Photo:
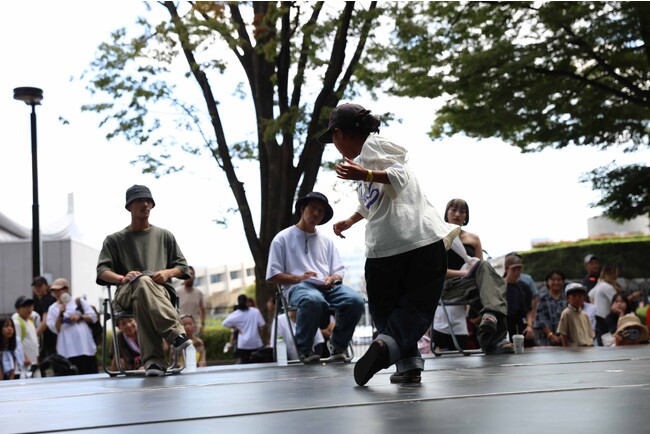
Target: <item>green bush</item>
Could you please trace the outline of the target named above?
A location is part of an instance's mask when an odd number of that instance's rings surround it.
[[[230,340],[230,329],[222,327],[219,322],[214,321],[215,325],[209,325],[205,328],[201,337],[206,348],[206,357],[208,365],[215,364],[220,364],[226,362],[235,363],[237,359],[231,351],[227,353],[223,352],[224,345]],[[101,372],[102,366],[102,345],[97,345],[96,358]],[[110,354],[112,346],[112,332],[109,327],[107,335],[107,350]],[[107,360],[107,366],[110,366],[110,360]]]
[[[208,364],[209,365],[217,361],[231,360],[233,363],[236,359],[232,352],[224,353],[223,348],[230,338],[230,329],[220,326],[209,326],[205,328],[201,337],[204,343],[206,350],[206,356]]]
[[[560,243],[536,248],[526,252],[519,252],[525,265],[524,270],[533,277],[535,281],[541,282],[548,271],[552,269],[561,269],[568,280],[578,280],[583,278],[586,273],[583,261],[586,254],[593,254],[600,258],[602,264],[617,264],[620,269],[620,276],[629,279],[650,277],[650,264],[648,260],[650,256],[650,237],[646,236],[623,238],[611,238],[599,240],[588,240],[571,243]]]

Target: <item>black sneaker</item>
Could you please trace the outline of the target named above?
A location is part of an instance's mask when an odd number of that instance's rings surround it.
[[[354,367],[354,378],[356,383],[360,386],[365,385],[377,372],[390,366],[389,359],[389,352],[388,348],[384,342],[380,340],[374,340],[366,352],[356,363]]]
[[[320,360],[320,356],[312,351],[309,352],[305,354],[300,354],[300,361],[304,364],[314,364],[319,362]]]
[[[481,348],[485,352],[493,345],[496,337],[497,329],[497,318],[494,314],[490,312],[483,313],[476,335],[477,339]]]
[[[189,346],[192,342],[191,339],[184,334],[180,334],[173,340],[171,344],[176,352],[179,353]]]
[[[394,384],[406,384],[421,383],[421,369],[414,369],[401,373],[397,372],[393,373],[390,377],[390,382]]]
[[[351,359],[346,350],[342,350],[336,347],[328,339],[327,346],[330,353],[330,361],[334,362],[338,361],[349,362]]]
[[[160,377],[165,375],[165,370],[157,364],[155,363],[151,363],[146,369],[145,375],[148,377]]]

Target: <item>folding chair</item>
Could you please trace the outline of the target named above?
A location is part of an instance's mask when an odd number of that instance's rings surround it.
[[[278,318],[281,313],[285,313],[288,329],[290,332],[291,340],[295,345],[295,336],[292,325],[291,320],[289,316],[289,312],[297,309],[294,307],[289,305],[288,301],[283,295],[281,286],[277,284],[275,297],[276,301],[275,306],[274,336],[273,357],[277,363],[277,345],[278,335],[277,331],[278,325]],[[354,350],[351,341],[348,346],[348,357],[344,362],[349,363],[354,357]],[[289,365],[290,364],[300,363],[300,360],[288,360]],[[320,362],[325,363],[329,362],[331,358],[324,358]]]
[[[454,344],[455,350],[449,350],[441,351],[436,348],[435,343],[431,338],[431,350],[436,357],[439,357],[443,355],[456,354],[463,354],[463,356],[469,356],[473,354],[482,354],[482,349],[472,350],[464,349],[460,346],[453,328],[453,324],[447,309],[448,306],[457,306],[461,305],[464,306],[471,303],[467,300],[444,300],[442,296],[437,306],[442,309],[446,319],[452,340]],[[433,322],[431,328],[433,331]]]
[[[116,322],[120,319],[134,317],[133,312],[127,311],[115,312],[113,307],[112,292],[112,286],[107,284],[107,298],[104,299],[103,304],[104,311],[103,326],[102,355],[102,366],[104,370],[109,376],[114,377],[119,375],[130,376],[138,376],[145,375],[146,370],[128,370],[123,367],[121,363],[120,353],[117,335]],[[111,318],[112,344],[113,354],[115,358],[117,371],[112,370],[108,365],[108,360],[110,357],[108,350],[107,338],[108,330],[107,323]],[[166,370],[166,374],[179,374],[185,367],[185,358],[183,358],[183,365],[177,367],[178,353],[172,350],[172,359],[169,366]]]

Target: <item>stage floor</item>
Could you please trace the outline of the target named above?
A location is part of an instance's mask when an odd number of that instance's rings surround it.
[[[357,387],[353,379],[353,363],[306,366],[240,365],[200,368],[197,372],[159,378],[131,377],[111,378],[104,374],[0,382],[0,433],[48,432],[141,433],[342,433],[545,433],[606,433],[645,434],[650,431],[650,345],[632,347],[569,349],[534,348],[521,355],[427,357],[421,385],[391,385],[388,379],[394,368],[381,371],[364,387]]]

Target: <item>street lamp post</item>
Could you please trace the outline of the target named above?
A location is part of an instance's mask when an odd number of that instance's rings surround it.
[[[32,214],[32,267],[33,277],[42,275],[41,264],[41,243],[39,217],[38,182],[37,151],[36,117],[35,106],[40,105],[40,101],[44,98],[42,89],[31,87],[19,87],[14,89],[14,99],[22,101],[32,107],[31,116],[31,142],[32,164],[33,197]]]

